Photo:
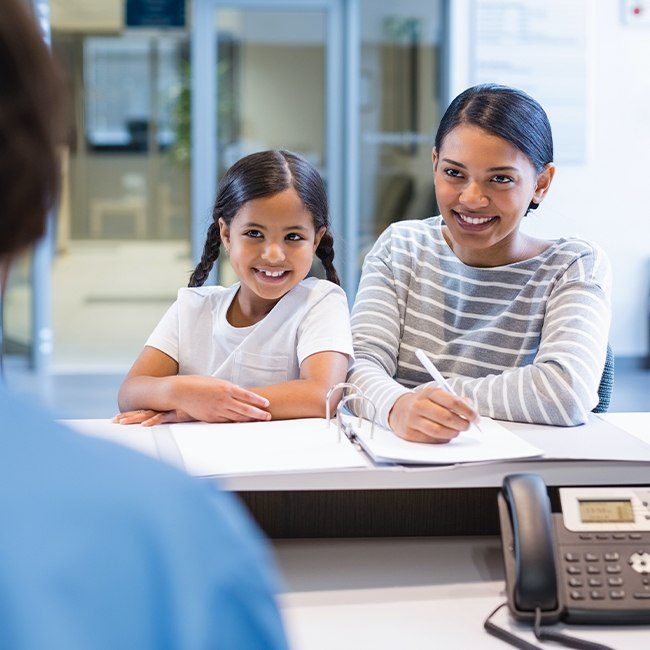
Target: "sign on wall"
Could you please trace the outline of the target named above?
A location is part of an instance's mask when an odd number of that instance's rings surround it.
[[[585,0],[544,0],[474,0],[471,13],[470,62],[470,84],[493,82],[520,88],[534,97],[546,110],[553,129],[556,161],[564,163],[580,163],[586,160],[588,110],[587,93],[587,21],[589,9]]]
[[[126,5],[125,26],[130,27],[156,28],[163,27],[185,27],[185,0],[127,0]]]

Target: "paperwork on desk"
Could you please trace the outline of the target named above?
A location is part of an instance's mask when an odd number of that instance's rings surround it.
[[[300,419],[254,423],[218,424],[191,423],[170,425],[188,473],[198,476],[233,474],[321,470],[366,467],[369,463],[345,435],[339,436],[334,422],[328,427],[324,419]],[[357,430],[358,439],[362,447],[375,462],[446,465],[464,462],[479,462],[527,458],[541,455],[542,451],[510,432],[497,422],[485,418],[481,420],[482,433],[472,429],[448,444],[440,445],[407,442],[385,429],[376,426],[371,439],[369,422],[363,421],[361,430]],[[358,421],[354,418],[355,429]]]
[[[189,423],[169,425],[182,457],[186,471],[195,476],[208,476],[339,469],[368,467],[368,462],[344,435],[340,440],[335,426],[329,427],[324,419],[298,419],[281,421],[215,424]]]
[[[634,431],[629,432],[596,416],[592,416],[586,425],[568,428],[507,422],[507,427],[486,417],[481,418],[481,432],[471,429],[447,445],[433,445],[407,442],[377,426],[371,439],[368,423],[364,421],[359,430],[357,418],[351,420],[357,432],[357,439],[365,454],[343,434],[340,439],[334,422],[328,428],[324,419],[308,419],[251,423],[221,424],[185,423],[147,428],[114,424],[109,420],[69,420],[64,423],[82,433],[107,439],[183,467],[194,476],[206,476],[302,472],[363,468],[379,463],[410,465],[447,465],[522,460],[542,461],[571,460],[650,462],[650,440]]]

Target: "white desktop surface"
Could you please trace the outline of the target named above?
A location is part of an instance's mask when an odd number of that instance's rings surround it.
[[[404,538],[275,540],[273,544],[284,581],[280,602],[292,650],[378,650],[450,648],[456,650],[509,648],[504,642],[487,634],[483,629],[484,618],[505,599],[500,544],[498,537],[428,538]],[[499,487],[504,474],[522,470],[540,473],[549,485],[649,484],[650,472],[647,463],[595,461],[530,461],[433,468],[372,468],[306,473],[229,477],[221,478],[221,484],[232,490],[379,489],[454,487]],[[173,439],[165,426],[148,429],[116,426],[107,437],[178,465],[180,458]],[[624,650],[646,650],[650,645],[650,627],[559,626],[568,633]],[[650,443],[650,413],[605,414],[605,420]],[[537,642],[525,626],[514,624],[504,608],[495,620],[542,647],[559,648],[557,644]],[[89,433],[85,425],[79,429]]]
[[[370,466],[361,468],[222,476],[219,481],[224,488],[237,492],[323,490],[360,490],[495,487],[500,486],[504,475],[519,472],[534,472],[540,474],[549,486],[570,485],[644,484],[650,482],[648,462],[638,462],[601,460],[579,461],[572,460],[552,461],[531,459],[527,461],[505,461],[492,463],[445,466]],[[81,432],[104,437],[183,468],[182,456],[168,426],[162,425],[151,428],[110,424],[106,421],[70,420],[65,423]],[[650,444],[650,413],[614,413],[601,416],[605,421],[623,429],[633,436]],[[541,431],[532,435],[542,439],[544,435],[580,435],[588,445],[590,431],[586,428],[564,429],[533,426]],[[531,429],[531,425],[503,422],[502,424],[516,433]]]
[[[510,646],[483,631],[483,623],[488,614],[505,599],[499,537],[442,538],[405,538],[338,540],[278,540],[273,543],[285,585],[280,601],[291,649],[296,650],[378,650],[487,649],[504,650]],[[650,626],[560,626],[556,629],[623,650],[646,650],[650,644]],[[544,647],[562,648],[556,644],[537,642],[526,626],[514,623],[504,608],[495,619],[501,625]]]

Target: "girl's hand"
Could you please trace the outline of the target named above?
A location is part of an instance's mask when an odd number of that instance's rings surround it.
[[[464,400],[449,393],[439,388],[429,387],[404,395],[396,401],[389,415],[389,426],[399,436],[410,441],[428,443],[446,443],[453,439],[462,431],[466,431],[471,425],[479,419],[478,413]]]
[[[194,421],[196,420],[180,409],[164,412],[147,409],[138,410],[120,413],[111,420],[115,423],[126,425],[137,424],[144,426],[152,426],[160,424],[167,424]]]
[[[180,409],[191,418],[206,422],[231,422],[264,421],[271,419],[271,414],[266,409],[269,405],[269,400],[255,393],[230,382],[212,377],[207,377],[191,375],[176,376],[175,400],[179,405]]]

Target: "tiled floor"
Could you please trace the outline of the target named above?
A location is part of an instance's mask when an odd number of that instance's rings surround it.
[[[24,365],[14,359],[10,359],[6,367],[7,383],[15,391],[29,395],[35,395],[46,404],[57,418],[103,418],[112,416],[117,410],[116,395],[123,376],[114,374],[61,374],[39,379],[25,369]],[[614,412],[639,411],[650,411],[650,370],[632,369],[620,367],[621,363],[616,371],[613,395],[609,411]]]

